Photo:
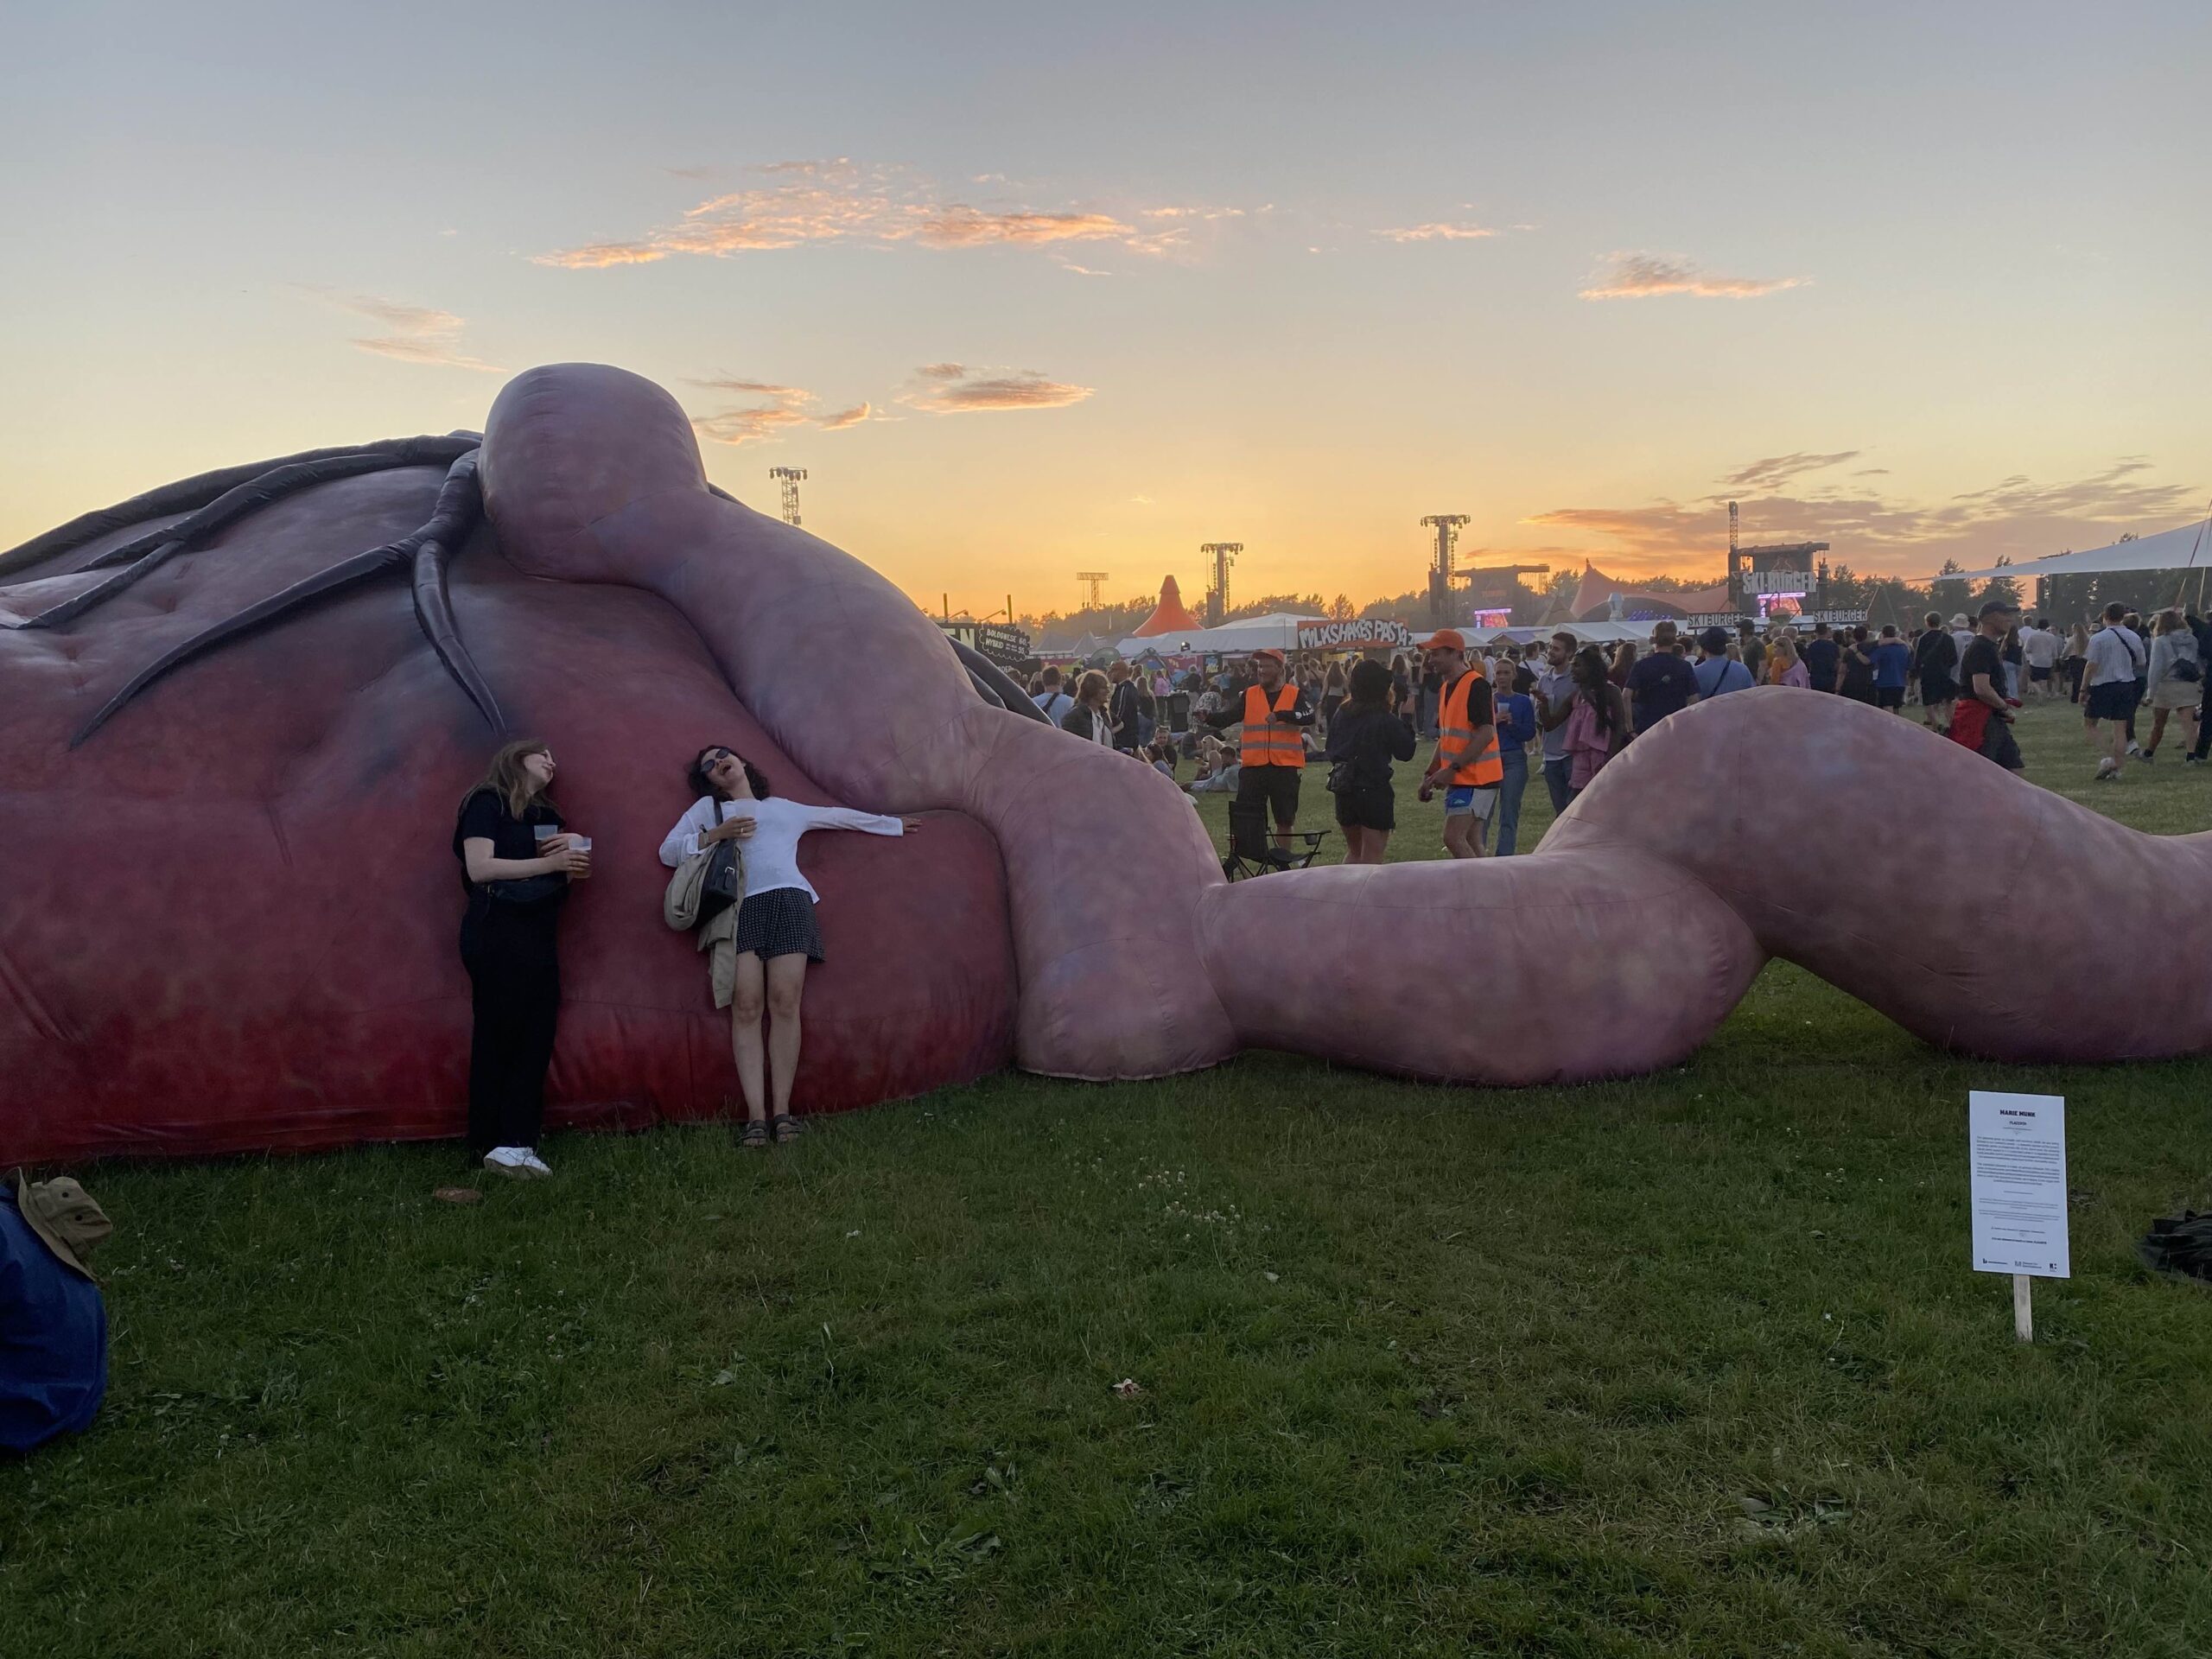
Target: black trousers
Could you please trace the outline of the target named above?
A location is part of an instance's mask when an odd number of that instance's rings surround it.
[[[541,1134],[544,1084],[554,1048],[561,983],[550,922],[493,906],[487,915],[463,925],[461,957],[472,982],[473,1026],[469,1083],[468,1146],[478,1155],[500,1146],[536,1147]]]
[[[2202,761],[2212,751],[2212,671],[2205,673],[2200,701],[2198,734],[2190,752],[2193,758]]]

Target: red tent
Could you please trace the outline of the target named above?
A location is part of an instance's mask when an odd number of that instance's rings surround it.
[[[1572,615],[1578,620],[1593,620],[1594,613],[1604,612],[1612,594],[1618,593],[1627,601],[1681,615],[1719,612],[1729,609],[1727,588],[1725,582],[1711,588],[1666,594],[1648,593],[1639,590],[1633,582],[1608,575],[1587,562],[1578,590],[1571,603]]]
[[[1181,601],[1176,579],[1171,575],[1164,577],[1158,604],[1151,616],[1134,631],[1133,637],[1151,638],[1174,632],[1189,632],[1201,630],[1204,625],[1188,611]]]

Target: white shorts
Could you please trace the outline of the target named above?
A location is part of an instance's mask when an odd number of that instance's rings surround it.
[[[1483,786],[1456,786],[1447,790],[1445,799],[1445,815],[1447,820],[1454,817],[1470,816],[1486,822],[1490,817],[1499,791],[1497,785]]]

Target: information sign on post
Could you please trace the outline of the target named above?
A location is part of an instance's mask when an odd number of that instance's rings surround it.
[[[1973,1264],[1977,1270],[2011,1274],[2013,1280],[2016,1336],[2022,1341],[2032,1340],[2031,1282],[2034,1277],[2065,1278],[2070,1274],[2063,1097],[1975,1090],[1968,1097]]]

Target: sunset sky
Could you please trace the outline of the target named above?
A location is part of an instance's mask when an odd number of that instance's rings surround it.
[[[215,466],[349,440],[479,425],[505,374],[547,360],[604,359],[660,381],[694,416],[712,479],[772,512],[771,465],[804,466],[806,527],[868,560],[931,607],[1070,608],[1078,569],[1110,571],[1109,594],[1204,584],[1199,542],[1243,541],[1236,589],[1387,594],[1420,585],[1431,512],[1471,514],[1462,558],[1510,554],[1625,573],[1717,574],[1732,493],[1751,539],[1826,538],[1852,567],[1907,574],[2097,544],[2201,516],[2212,489],[2211,7],[2205,4],[1175,5],[194,7],[85,4],[16,10],[0,77],[5,223],[0,545],[159,482]]]

